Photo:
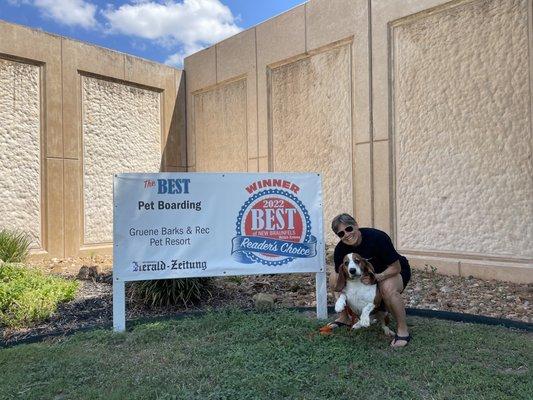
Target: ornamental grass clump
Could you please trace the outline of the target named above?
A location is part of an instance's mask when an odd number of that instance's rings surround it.
[[[0,325],[11,327],[25,327],[49,318],[56,310],[59,303],[74,299],[78,286],[77,281],[71,281],[58,277],[48,276],[37,270],[28,268],[20,264],[16,265],[5,263],[0,268]]]
[[[0,260],[1,260],[7,263],[11,263],[24,262],[27,258],[31,241],[28,235],[22,232],[11,231],[4,228],[0,230]]]
[[[189,278],[187,279],[173,279],[155,280],[132,282],[130,290],[131,298],[136,300],[148,306],[155,307],[181,305],[187,306],[195,303],[206,297],[211,295],[209,288],[212,280],[208,278]]]

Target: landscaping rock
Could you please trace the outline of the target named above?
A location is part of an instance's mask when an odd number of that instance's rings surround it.
[[[272,309],[274,306],[274,299],[272,295],[264,293],[260,293],[253,296],[254,304],[255,308],[260,311]]]
[[[402,295],[407,307],[423,308],[475,314],[499,318],[503,318],[532,323],[533,309],[533,284],[518,284],[507,282],[491,281],[455,276],[440,275],[433,271],[413,270],[411,280]],[[59,305],[57,312],[48,320],[32,328],[9,329],[0,326],[0,340],[13,341],[36,335],[67,332],[70,330],[112,323],[112,257],[107,255],[66,259],[41,259],[30,265],[51,274],[64,276],[71,279],[76,277],[82,266],[95,266],[97,274],[89,268],[87,280],[82,280],[75,301]],[[315,276],[311,274],[283,274],[279,275],[246,276],[214,278],[208,296],[200,303],[192,305],[183,305],[155,308],[138,304],[128,297],[126,310],[128,319],[174,315],[180,312],[200,311],[221,309],[229,306],[248,309],[255,306],[257,297],[261,306],[292,307],[303,304],[315,307]],[[328,291],[328,305],[332,306],[335,302],[332,291]],[[271,296],[273,301],[261,302],[265,297]],[[334,268],[331,263],[327,266],[329,274]]]
[[[89,266],[83,265],[80,269],[77,276],[77,279],[84,280],[96,280],[98,277],[100,272],[98,267],[96,266]]]

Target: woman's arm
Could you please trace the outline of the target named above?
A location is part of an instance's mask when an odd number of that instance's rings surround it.
[[[375,274],[375,277],[378,283],[385,280],[400,273],[401,271],[401,266],[399,260],[397,260],[386,268],[382,273]]]

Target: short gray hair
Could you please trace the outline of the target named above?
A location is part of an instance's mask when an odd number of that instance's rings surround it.
[[[341,224],[348,225],[356,225],[356,220],[350,215],[346,213],[343,213],[338,215],[332,220],[331,227],[334,233],[337,233],[339,225]]]

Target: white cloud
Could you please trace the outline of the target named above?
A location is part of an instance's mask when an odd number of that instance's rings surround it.
[[[183,47],[183,49],[172,55],[167,58],[165,64],[181,68],[183,65],[184,58],[191,54],[192,54],[203,49],[204,46],[196,44],[191,45],[187,45]]]
[[[172,66],[179,68],[182,68],[184,60],[184,58],[187,56],[184,51],[180,51],[168,57],[164,64]]]
[[[42,13],[45,17],[50,18],[59,23],[70,26],[80,26],[87,29],[97,27],[97,22],[95,16],[97,8],[95,5],[83,0],[35,0],[34,5],[41,10]]]
[[[180,66],[184,57],[205,47],[241,31],[235,22],[235,18],[230,9],[218,0],[185,0],[181,2],[169,0],[162,3],[154,1],[141,1],[130,4],[125,4],[116,9],[112,6],[102,13],[108,21],[111,32],[137,36],[145,39],[158,40],[159,44],[180,46],[181,50],[167,59],[167,63]]]

